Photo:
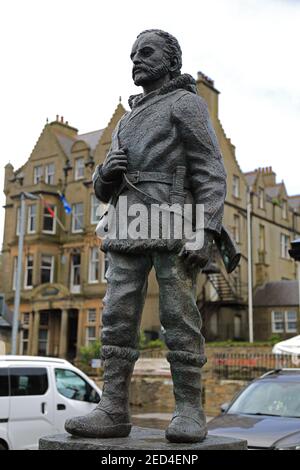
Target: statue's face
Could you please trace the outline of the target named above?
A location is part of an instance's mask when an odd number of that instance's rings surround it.
[[[155,33],[151,32],[152,33],[146,33],[139,37],[134,43],[130,57],[133,63],[132,75],[135,85],[142,86],[150,82],[155,81],[163,77],[169,73],[170,61],[164,50],[165,46],[165,39]]]

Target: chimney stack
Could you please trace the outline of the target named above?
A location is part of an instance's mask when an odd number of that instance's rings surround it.
[[[218,118],[218,99],[219,91],[215,88],[213,80],[202,72],[198,70],[197,77],[197,90],[199,94],[204,98],[207,103],[210,114],[213,120]]]

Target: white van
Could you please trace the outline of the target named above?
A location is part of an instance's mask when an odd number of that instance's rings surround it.
[[[22,449],[37,449],[40,437],[64,432],[64,424],[67,418],[85,414],[91,411],[99,401],[101,396],[101,390],[85,374],[65,360],[57,358],[52,358],[28,356],[0,356],[0,450],[7,449],[17,450]]]

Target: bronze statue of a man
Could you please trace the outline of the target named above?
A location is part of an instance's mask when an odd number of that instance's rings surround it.
[[[108,255],[107,285],[102,321],[102,358],[104,362],[104,385],[102,397],[95,410],[85,416],[66,421],[66,430],[73,435],[91,437],[123,437],[129,435],[131,428],[129,406],[129,386],[135,362],[139,357],[138,346],[140,322],[145,299],[149,272],[154,267],[159,287],[160,319],[165,331],[165,341],[169,350],[167,357],[171,368],[176,406],[174,414],[166,432],[166,438],[172,442],[195,442],[203,440],[207,433],[206,422],[201,403],[201,368],[205,364],[204,339],[201,333],[201,317],[197,307],[195,295],[197,275],[210,259],[213,240],[221,233],[226,186],[226,175],[217,139],[211,123],[205,101],[197,94],[195,81],[189,74],[181,74],[182,56],[178,41],[171,34],[155,29],[142,32],[135,41],[130,55],[133,65],[132,75],[135,85],[143,87],[143,93],[129,98],[131,111],[126,113],[119,122],[112,136],[112,145],[103,164],[98,166],[93,176],[95,194],[100,201],[107,202],[113,200],[117,210],[121,195],[127,197],[128,208],[142,201],[147,205],[154,201],[204,204],[204,245],[198,249],[188,249],[184,240],[146,237],[105,237],[102,248]]]

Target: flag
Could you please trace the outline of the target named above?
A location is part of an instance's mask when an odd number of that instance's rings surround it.
[[[67,214],[70,214],[72,211],[72,209],[70,205],[66,199],[64,194],[60,193],[59,194],[60,200],[62,201],[64,209]]]
[[[41,194],[39,196],[43,204],[52,218],[56,220],[56,221],[62,229],[66,232],[68,232],[67,231],[63,224],[56,214],[55,212],[49,204],[44,198]]]
[[[51,207],[45,202],[45,206],[47,210],[53,219],[54,217],[55,219],[55,213]]]

